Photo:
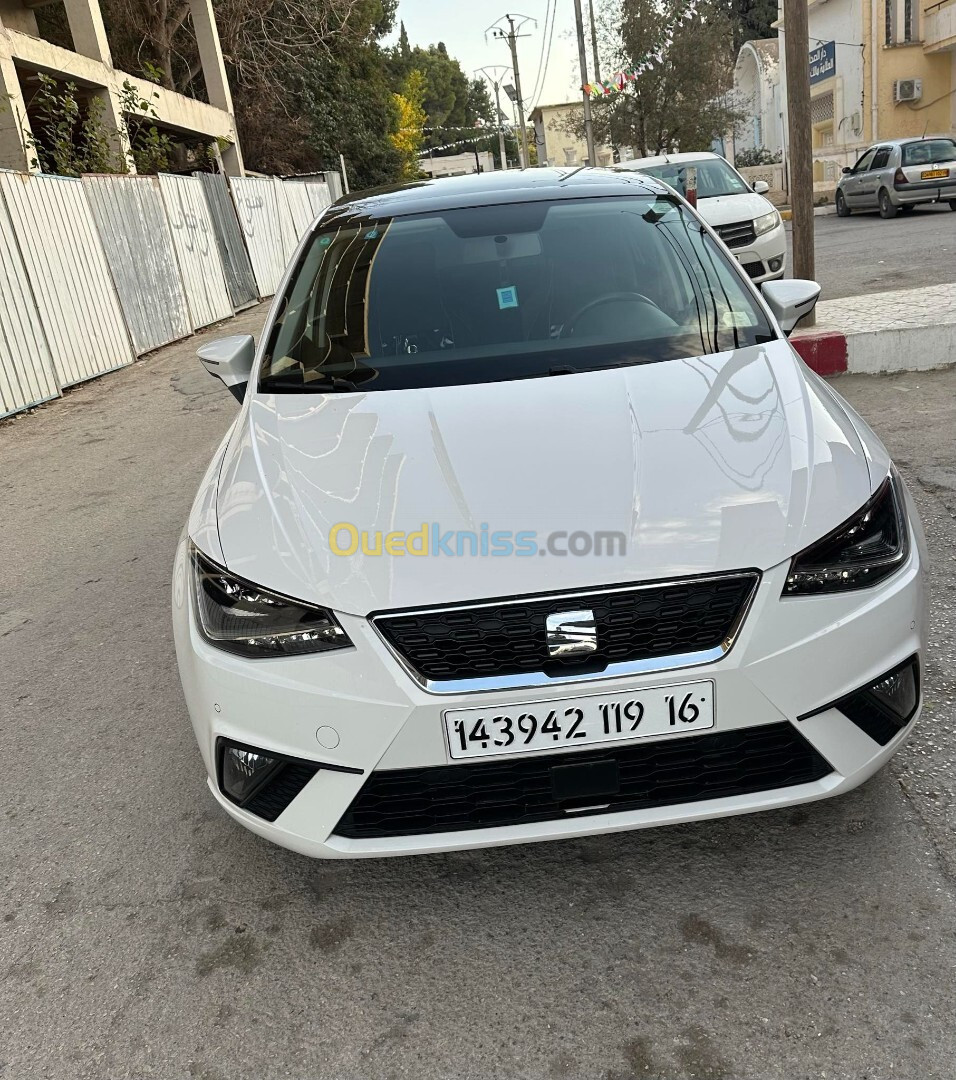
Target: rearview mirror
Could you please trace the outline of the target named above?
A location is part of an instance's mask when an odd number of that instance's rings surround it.
[[[848,166],[844,166],[842,169],[842,174],[847,175],[852,173],[852,168]]]
[[[784,333],[788,336],[802,318],[811,312],[815,306],[822,288],[817,282],[801,279],[779,279],[764,283],[761,289],[762,295]]]
[[[753,191],[759,195],[765,195],[770,190],[770,186],[766,181],[758,180],[753,183]]]
[[[197,352],[201,362],[208,372],[221,380],[233,395],[242,403],[251,373],[255,357],[255,342],[252,335],[235,335],[211,341],[200,347]]]

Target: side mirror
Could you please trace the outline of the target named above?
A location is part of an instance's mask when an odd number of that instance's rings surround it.
[[[817,282],[800,279],[779,279],[764,283],[761,289],[764,298],[784,333],[788,336],[802,318],[814,309],[822,288]]]
[[[842,169],[842,174],[847,175],[852,173],[852,168],[848,166],[844,166]]]
[[[766,181],[758,180],[753,183],[753,191],[759,195],[765,195],[770,190],[770,186]]]
[[[200,347],[197,352],[201,362],[208,372],[221,380],[238,401],[242,403],[255,359],[255,342],[252,335],[234,335],[212,341]]]

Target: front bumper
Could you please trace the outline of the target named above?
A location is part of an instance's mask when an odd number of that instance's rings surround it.
[[[690,668],[576,684],[582,693],[601,693],[713,678],[716,688],[716,731],[730,732],[772,724],[791,723],[833,769],[813,782],[748,794],[633,810],[458,831],[357,839],[338,835],[335,829],[373,770],[397,770],[449,765],[441,721],[444,709],[475,706],[477,699],[516,704],[568,697],[568,685],[478,694],[434,696],[415,684],[365,618],[339,616],[355,647],[330,655],[249,661],[212,649],[195,630],[185,542],[176,554],[173,595],[174,633],[184,693],[214,797],[228,814],[257,834],[302,854],[327,858],[365,857],[445,851],[595,834],[732,815],[817,800],[853,789],[880,769],[905,740],[912,725],[882,747],[834,707],[800,721],[800,717],[873,681],[911,655],[922,655],[925,619],[921,552],[914,535],[908,562],[893,578],[872,589],[842,596],[780,599],[788,563],[766,571],[735,646],[719,662]],[[362,773],[320,769],[272,823],[237,807],[218,790],[216,744],[221,737],[269,751]]]
[[[786,263],[786,233],[782,224],[778,224],[775,228],[757,238],[742,248],[731,248],[731,252],[740,263],[751,279],[757,284],[783,277]]]

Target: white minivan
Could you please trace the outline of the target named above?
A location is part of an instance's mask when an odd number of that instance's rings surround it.
[[[740,263],[748,276],[758,284],[784,276],[786,256],[786,237],[780,214],[763,195],[770,189],[765,181],[756,181],[752,188],[724,157],[708,152],[680,153],[622,161],[618,168],[638,171],[655,177],[686,196],[686,171],[688,166],[695,166],[697,174],[697,209],[701,216],[718,234]]]

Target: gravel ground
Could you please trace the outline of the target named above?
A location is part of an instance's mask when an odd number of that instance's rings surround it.
[[[0,425],[3,567],[0,589],[0,725],[5,753],[0,891],[0,1076],[7,1078],[142,1078],[383,1080],[512,1077],[533,1080],[916,1078],[951,1080],[956,1059],[956,844],[956,559],[956,370],[912,376],[842,378],[837,386],[884,435],[919,503],[932,551],[933,621],[924,718],[910,744],[870,783],[843,798],[785,811],[602,838],[403,860],[318,864],[273,847],[232,824],[210,799],[180,693],[169,632],[169,574],[175,542],[199,477],[234,412],[233,399],[192,360],[195,339],[70,393],[64,400]],[[229,330],[256,329],[263,312],[243,314]]]

